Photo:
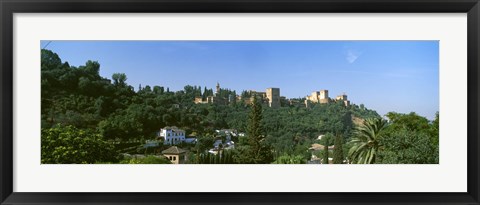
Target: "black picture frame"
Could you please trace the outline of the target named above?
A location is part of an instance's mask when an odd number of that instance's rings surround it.
[[[179,0],[75,0],[71,1],[63,0],[0,0],[1,20],[0,30],[1,48],[0,62],[1,66],[1,87],[0,91],[1,103],[0,111],[1,115],[0,132],[0,198],[1,204],[198,204],[223,203],[236,204],[381,204],[387,203],[406,204],[480,204],[479,195],[479,131],[477,122],[479,118],[479,70],[480,48],[479,33],[480,6],[478,0],[334,0]],[[13,122],[13,56],[13,13],[36,13],[144,13],[157,12],[176,13],[199,12],[230,12],[247,13],[251,12],[282,13],[296,13],[317,12],[342,13],[467,13],[468,37],[468,158],[468,176],[467,192],[463,193],[204,193],[200,192],[196,193],[19,193],[13,192]]]

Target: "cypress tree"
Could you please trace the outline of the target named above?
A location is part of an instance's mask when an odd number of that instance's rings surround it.
[[[328,151],[328,145],[324,145],[323,158],[323,164],[327,164],[329,163],[328,154],[329,154]]]
[[[256,96],[254,96],[251,107],[251,111],[249,115],[249,120],[247,125],[247,129],[249,149],[247,155],[251,161],[247,163],[262,164],[270,164],[273,160],[273,156],[270,150],[270,146],[267,145],[265,141],[265,137],[263,133],[262,120],[262,105],[258,101]]]
[[[255,149],[258,149],[260,145],[260,141],[261,141],[263,137],[262,134],[262,127],[261,123],[262,119],[262,108],[256,97],[254,97],[254,98],[251,105],[251,111],[249,115],[249,121],[247,127],[248,139],[250,146]]]
[[[336,164],[342,164],[343,162],[344,157],[343,154],[343,143],[342,136],[338,134],[335,137],[334,148],[333,159],[333,163]]]

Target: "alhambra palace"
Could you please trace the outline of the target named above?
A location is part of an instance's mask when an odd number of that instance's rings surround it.
[[[199,96],[195,97],[194,104],[214,104],[225,105],[234,102],[238,102],[242,101],[246,104],[250,104],[255,96],[256,96],[258,100],[272,108],[278,108],[283,105],[287,105],[292,104],[294,100],[288,99],[284,96],[280,96],[280,88],[268,88],[263,92],[256,91],[252,90],[248,91],[248,95],[252,97],[243,98],[239,95],[229,95],[228,98],[220,97],[218,95],[220,92],[220,84],[217,82],[215,95],[209,96],[204,99]],[[310,95],[306,96],[304,103],[307,108],[310,108],[312,104],[318,103],[322,104],[326,104],[334,102],[342,101],[345,106],[350,106],[350,102],[348,99],[346,94],[339,95],[334,99],[330,98],[329,95],[328,90],[313,91]]]

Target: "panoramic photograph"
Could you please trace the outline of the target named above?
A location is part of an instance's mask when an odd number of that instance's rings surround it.
[[[242,41],[79,41],[45,40],[40,42],[41,62],[41,164],[160,164],[164,166],[184,164],[308,164],[315,166],[338,164],[439,164],[439,41],[433,41]]]

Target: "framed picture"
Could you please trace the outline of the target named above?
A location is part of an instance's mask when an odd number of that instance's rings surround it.
[[[53,204],[151,203],[160,204],[233,203],[263,204],[276,203],[301,204],[326,203],[479,204],[478,114],[479,10],[478,0],[462,1],[444,0],[399,2],[395,1],[239,1],[100,1],[76,2],[40,1],[1,1],[1,79],[1,204]]]

